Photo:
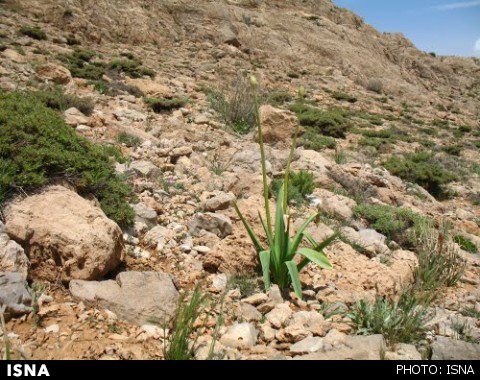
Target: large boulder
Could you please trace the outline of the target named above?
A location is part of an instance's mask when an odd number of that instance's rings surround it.
[[[10,237],[22,246],[31,263],[29,277],[49,281],[78,279],[91,280],[100,278],[116,267],[120,263],[123,249],[123,240],[121,228],[113,221],[107,218],[101,209],[95,206],[72,191],[62,186],[50,186],[40,193],[26,198],[14,201],[5,208],[6,232]]]
[[[31,311],[32,300],[31,296],[26,287],[26,283],[24,277],[21,273],[11,272],[8,273],[0,272],[0,307],[5,306],[5,317],[6,319],[28,313]]]
[[[66,68],[62,66],[50,63],[48,63],[38,67],[36,70],[37,76],[41,79],[50,81],[56,84],[65,84],[69,83],[72,79],[70,71]]]
[[[118,274],[115,280],[99,281],[92,281],[74,280],[70,282],[70,291],[74,297],[89,305],[104,308],[113,312],[121,319],[138,325],[142,325],[154,319],[160,322],[167,322],[176,312],[179,294],[169,274],[158,272],[138,272],[131,271]]]
[[[295,131],[298,121],[294,113],[292,112],[276,108],[270,105],[262,105],[259,110],[260,114],[260,121],[262,128],[263,140],[266,142],[274,142],[285,141],[292,137]],[[256,140],[258,140],[258,135],[256,135]]]

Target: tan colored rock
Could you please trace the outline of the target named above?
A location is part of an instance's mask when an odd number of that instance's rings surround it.
[[[8,48],[1,53],[2,57],[9,59],[14,62],[19,63],[25,63],[27,60],[26,56],[23,55],[12,49]]]
[[[64,116],[65,122],[69,125],[73,126],[84,125],[88,125],[89,123],[89,117],[85,116],[82,112],[77,109],[73,107],[71,107],[64,112]]]
[[[288,140],[293,135],[298,122],[295,114],[289,111],[279,109],[269,105],[262,105],[260,108],[260,120],[262,127],[263,138],[265,142],[269,142],[270,143]],[[256,140],[258,140],[258,136],[256,136]]]
[[[29,277],[49,281],[79,279],[91,280],[99,278],[113,269],[120,263],[123,247],[122,231],[116,223],[106,217],[102,210],[96,207],[72,191],[60,186],[50,186],[40,193],[11,203],[5,208],[6,233],[23,247],[31,263]]]
[[[172,98],[174,94],[170,88],[164,85],[146,78],[131,78],[127,77],[125,80],[127,84],[138,87],[144,94],[153,97]]]
[[[48,63],[38,67],[36,70],[37,75],[41,79],[50,81],[56,84],[66,84],[70,82],[72,78],[70,71],[66,68],[62,66],[50,63]]]
[[[1,233],[0,236],[0,272],[20,272],[26,280],[28,274],[28,270],[30,263],[22,247],[15,241],[10,239],[7,234]]]

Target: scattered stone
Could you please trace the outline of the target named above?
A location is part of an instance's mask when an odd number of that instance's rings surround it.
[[[224,345],[228,347],[237,348],[250,348],[254,346],[257,341],[258,333],[253,324],[246,322],[242,323],[237,323],[228,328],[227,332],[221,337],[220,342]]]
[[[323,339],[318,337],[308,337],[294,344],[290,347],[290,351],[293,353],[298,354],[310,353],[315,352],[322,350],[323,346],[324,346]]]
[[[414,345],[408,344],[400,343],[395,345],[394,351],[387,351],[385,354],[385,360],[422,360],[422,355],[418,351]]]
[[[134,161],[130,164],[130,168],[134,170],[138,175],[146,177],[153,177],[157,176],[161,174],[161,169],[152,163],[153,162],[140,160],[138,161]]]
[[[206,212],[208,213],[197,213],[192,220],[189,225],[191,234],[195,236],[199,234],[203,230],[213,233],[218,236],[222,238],[226,237],[232,233],[232,223],[229,217],[222,214],[214,213]]]
[[[156,224],[158,215],[156,211],[142,202],[140,202],[131,206],[134,210],[136,215],[136,221],[143,222],[151,226],[155,224]]]
[[[288,302],[278,304],[266,315],[266,319],[271,323],[272,327],[279,329],[285,326],[287,321],[291,318],[292,314],[293,314]]]
[[[99,282],[75,280],[70,282],[70,291],[74,297],[89,305],[104,308],[112,311],[122,320],[139,325],[143,325],[153,318],[160,321],[167,320],[173,316],[177,308],[178,292],[169,274],[161,272],[129,272],[118,273],[116,280],[108,280]]]
[[[235,197],[232,193],[228,193],[220,192],[219,193],[208,199],[204,201],[203,206],[202,208],[206,211],[210,211],[213,212],[215,211],[227,209],[235,198]]]
[[[253,306],[247,303],[241,301],[240,306],[240,315],[243,320],[245,320],[249,322],[256,321],[260,321],[262,318],[262,314]]]
[[[215,291],[220,292],[226,289],[228,281],[226,274],[221,273],[223,274],[218,274],[213,276],[212,282],[212,286]]]
[[[72,191],[60,186],[50,186],[40,193],[10,203],[5,209],[6,229],[7,234],[22,246],[31,263],[29,277],[55,282],[58,276],[64,281],[75,279],[91,280],[100,278],[116,267],[120,263],[123,249],[123,238],[122,231],[116,223],[106,217],[102,210]]]
[[[268,300],[268,296],[264,293],[257,293],[243,299],[243,302],[250,304],[254,306],[257,306],[267,301]]]
[[[46,333],[58,333],[60,330],[60,326],[57,324],[53,324],[48,326],[44,329]]]
[[[263,140],[268,143],[282,141],[286,141],[292,137],[295,131],[298,121],[296,115],[292,112],[285,110],[276,108],[267,104],[261,106],[259,111],[260,113],[260,120],[262,127]],[[254,138],[258,140],[257,134]]]

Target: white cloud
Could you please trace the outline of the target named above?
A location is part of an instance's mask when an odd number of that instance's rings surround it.
[[[480,0],[472,0],[470,1],[456,2],[454,3],[439,5],[435,7],[435,9],[440,10],[450,10],[462,8],[467,8],[476,7],[480,6]]]

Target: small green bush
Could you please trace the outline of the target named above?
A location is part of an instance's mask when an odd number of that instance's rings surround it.
[[[266,97],[267,97],[267,103],[268,103],[274,106],[280,106],[292,100],[292,95],[286,91],[282,90],[276,90],[278,91],[273,91],[268,93]]]
[[[73,35],[68,35],[65,37],[67,45],[71,46],[80,45],[80,41]]]
[[[113,82],[108,82],[101,80],[91,81],[90,84],[92,84],[95,90],[105,95],[112,96],[116,96],[123,93],[127,93],[136,97],[137,98],[143,97],[144,94],[137,86],[125,84],[125,83],[117,81]]]
[[[153,78],[155,75],[155,71],[146,67],[142,66],[142,62],[137,59],[121,58],[123,59],[116,59],[111,61],[108,66],[110,70],[113,70],[124,74],[132,78],[140,78],[144,76],[148,76]]]
[[[139,137],[129,134],[125,132],[122,132],[116,136],[116,141],[119,143],[124,144],[128,147],[135,147],[140,145],[141,144],[141,140]]]
[[[92,62],[93,58],[97,57],[97,53],[91,50],[79,48],[77,48],[70,54],[63,54],[59,56],[59,59],[66,64],[72,75],[72,76],[91,80],[100,80],[106,72],[106,65],[102,62]]]
[[[379,205],[362,203],[356,206],[354,210],[354,214],[367,220],[370,224],[372,228],[385,235],[391,240],[395,240],[398,244],[404,244],[411,247],[414,242],[415,233],[427,223],[428,219],[406,208],[399,208],[387,205]]]
[[[310,127],[320,134],[327,136],[339,138],[345,138],[345,134],[351,127],[351,125],[347,118],[344,110],[338,108],[334,108],[324,111],[306,104],[303,102],[297,102],[290,107],[291,111],[295,112],[301,125]]]
[[[228,289],[239,289],[242,298],[244,298],[254,294],[257,289],[255,278],[250,277],[245,275],[235,275],[230,278],[227,285]]]
[[[22,35],[24,35],[37,40],[44,40],[48,39],[46,34],[40,27],[36,26],[26,26],[28,25],[20,27],[19,32]]]
[[[320,151],[324,149],[336,149],[336,140],[333,138],[328,136],[324,136],[317,133],[314,129],[307,127],[305,132],[299,140],[299,145],[304,147],[305,149],[309,149],[317,151]]]
[[[442,150],[446,153],[450,155],[456,156],[460,156],[460,155],[462,148],[460,145],[451,145],[443,147],[442,146]]]
[[[156,113],[167,112],[183,107],[187,104],[187,100],[184,98],[173,98],[169,99],[165,98],[145,98],[145,101],[150,108]]]
[[[289,181],[288,197],[287,199],[288,203],[294,202],[297,204],[302,204],[305,200],[307,195],[311,194],[315,188],[314,175],[308,171],[302,170],[298,172],[290,172]],[[276,199],[280,190],[283,186],[283,180],[278,179],[274,179],[270,185],[270,194],[275,196]]]
[[[350,103],[354,103],[358,101],[357,97],[354,96],[343,92],[338,92],[336,91],[331,94],[333,98],[339,101],[346,101]]]
[[[369,92],[370,91],[380,94],[383,92],[383,82],[379,79],[371,79],[367,82],[366,87],[366,88]]]
[[[98,199],[105,214],[124,227],[133,221],[134,213],[127,201],[132,195],[132,190],[117,174],[104,147],[91,143],[83,137],[78,136],[72,128],[66,125],[60,115],[47,107],[33,94],[18,92],[0,93],[0,127],[2,131],[0,135],[0,203],[5,201],[20,189],[24,191],[34,190],[59,178],[63,178],[73,185],[81,195],[93,194]]]
[[[92,114],[94,109],[94,105],[93,101],[89,98],[81,98],[74,95],[64,94],[62,90],[58,87],[48,90],[37,91],[32,94],[45,105],[50,108],[62,112],[72,107],[76,108],[84,114],[88,116]]]
[[[472,253],[478,253],[478,250],[475,244],[473,243],[468,239],[460,235],[458,235],[453,238],[454,242],[458,244],[462,250]]]
[[[443,186],[455,180],[457,175],[446,169],[441,165],[435,161],[433,153],[427,152],[421,152],[408,154],[402,157],[397,156],[393,156],[383,163],[384,166],[390,173],[410,182],[416,183],[424,188],[433,195],[439,197],[446,193]]]

